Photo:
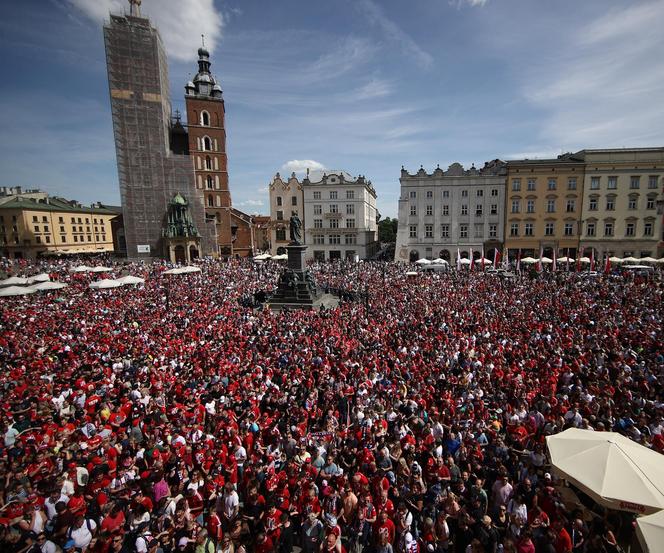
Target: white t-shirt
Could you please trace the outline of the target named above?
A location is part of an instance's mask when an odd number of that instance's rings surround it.
[[[75,547],[83,549],[87,547],[91,541],[93,537],[91,531],[94,531],[97,527],[95,521],[91,519],[87,519],[80,528],[74,528],[69,534],[71,539],[75,542]],[[89,525],[90,531],[88,528]]]
[[[234,490],[229,494],[224,494],[223,503],[223,512],[227,519],[233,516],[236,510],[239,505],[239,499],[238,495]]]

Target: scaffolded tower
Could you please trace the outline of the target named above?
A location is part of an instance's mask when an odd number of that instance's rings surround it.
[[[109,23],[104,26],[104,34],[113,125],[128,256],[134,258],[162,256],[166,253],[161,231],[166,227],[169,201],[178,193],[187,199],[192,219],[201,236],[201,252],[191,252],[192,256],[215,254],[216,237],[214,224],[206,222],[203,194],[196,189],[193,164],[189,155],[171,152],[171,108],[166,54],[158,31],[140,13],[140,0],[130,0],[131,13],[123,16],[111,15]]]

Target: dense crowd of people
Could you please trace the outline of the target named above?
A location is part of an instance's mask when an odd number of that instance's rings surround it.
[[[0,551],[52,553],[163,552],[312,552],[353,553],[427,552],[616,553],[633,538],[631,516],[601,509],[581,494],[573,495],[551,472],[544,437],[571,427],[615,431],[664,454],[664,375],[664,282],[611,275],[589,280],[572,273],[506,280],[479,272],[406,275],[406,269],[393,264],[343,263],[311,266],[320,288],[368,293],[368,301],[343,301],[334,310],[279,312],[245,306],[241,299],[274,286],[281,266],[238,261],[200,261],[201,273],[165,276],[166,265],[116,264],[111,275],[72,274],[70,261],[50,261],[3,268],[26,275],[48,271],[53,279],[70,283],[66,291],[0,299],[0,418],[3,428],[0,456]],[[88,289],[89,280],[128,273],[146,278],[145,285],[98,291]]]

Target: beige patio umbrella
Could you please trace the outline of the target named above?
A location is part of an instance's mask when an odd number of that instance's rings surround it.
[[[579,260],[579,262],[586,264],[589,264],[591,261],[592,260],[588,257],[581,257]]]
[[[656,263],[657,261],[658,260],[652,257],[648,256],[646,257],[640,258],[639,261],[641,263]]]
[[[545,264],[549,264],[553,263],[553,260],[550,258],[546,257],[542,257],[541,260],[541,262]]]
[[[49,281],[47,282],[41,282],[30,286],[30,288],[36,291],[47,291],[63,289],[68,287],[67,283],[63,283],[54,281]]]
[[[116,279],[118,283],[119,282],[123,285],[132,285],[141,284],[145,282],[145,279],[138,277],[130,275],[126,275],[126,276]]]
[[[538,259],[537,259],[530,257],[526,257],[522,259],[521,258],[521,263],[529,264],[533,264],[538,262]]]
[[[28,284],[28,279],[23,277],[13,276],[1,281],[0,282],[0,286],[22,286]]]
[[[8,286],[0,289],[0,297],[6,297],[24,295],[31,294],[35,293],[35,290],[29,287],[13,286]]]
[[[120,287],[124,284],[116,280],[110,279],[103,279],[101,280],[90,283],[89,287],[93,289],[108,289]]]
[[[628,256],[630,257],[626,257],[622,260],[626,263],[632,264],[633,263],[637,263],[640,261],[639,259],[632,256]]]
[[[645,552],[650,553],[660,553],[664,544],[664,510],[651,515],[637,518],[637,536]]]
[[[642,514],[648,514],[664,509],[664,456],[641,445],[617,433],[609,432],[598,432],[573,428],[546,438],[553,468],[560,476],[572,483],[598,502],[608,508]]]
[[[623,262],[623,259],[618,257],[613,256],[609,258],[609,262],[619,264]]]

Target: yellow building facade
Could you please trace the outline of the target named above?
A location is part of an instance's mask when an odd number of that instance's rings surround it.
[[[52,197],[34,198],[15,196],[0,203],[0,254],[5,257],[16,259],[33,259],[47,255],[90,253],[105,253],[114,251],[112,222],[120,213],[103,206],[82,206],[78,203]]]

